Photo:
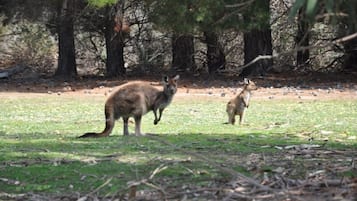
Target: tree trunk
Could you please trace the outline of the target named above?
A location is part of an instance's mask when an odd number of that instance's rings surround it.
[[[104,33],[106,45],[106,51],[107,55],[106,64],[106,76],[111,77],[117,77],[117,76],[125,74],[126,70],[124,66],[124,34],[121,29],[118,33],[115,30],[116,23],[115,20],[116,14],[118,9],[120,9],[118,5],[116,5],[116,6],[107,8],[107,16],[105,19],[105,24]]]
[[[194,59],[194,39],[192,35],[174,35],[172,39],[172,52],[173,56],[172,67],[174,71],[185,72],[185,71],[189,71],[193,72],[196,66]]]
[[[272,55],[272,46],[271,29],[260,30],[254,29],[250,31],[245,33],[244,34],[244,64],[247,64],[260,55]],[[271,59],[264,59],[257,62],[247,67],[242,71],[241,75],[244,76],[258,76],[256,75],[262,76],[266,74],[272,65],[273,63]]]
[[[205,41],[207,45],[207,60],[208,70],[209,74],[213,74],[217,72],[217,70],[226,68],[225,67],[225,62],[226,64],[225,56],[223,50],[223,49],[219,43],[217,34],[213,32],[207,31],[205,32],[204,33],[205,37]]]
[[[354,71],[352,72],[357,72],[357,39],[355,39],[348,41],[344,46],[345,53],[344,57],[343,66],[344,69]]]
[[[343,44],[344,48],[343,62],[342,65],[343,69],[348,71],[357,72],[357,38],[355,38],[347,41]],[[342,22],[339,27],[339,31],[340,35],[339,37],[341,37],[353,34],[357,32],[357,24],[354,18],[343,18]],[[352,3],[352,7],[357,5],[357,1],[356,3],[355,1],[353,5]],[[351,6],[346,2],[347,5],[344,6]]]
[[[58,66],[54,76],[60,77],[71,78],[77,76],[77,73],[75,57],[74,32],[73,26],[74,16],[75,0],[63,0],[59,6],[58,27],[59,52],[58,61]]]
[[[310,39],[309,30],[309,24],[306,19],[306,16],[304,10],[306,9],[301,9],[299,10],[298,21],[298,28],[296,37],[296,41],[297,47],[304,47],[309,46],[309,37]],[[306,50],[298,51],[297,54],[297,66],[305,65],[308,64],[309,60],[309,51],[308,49]]]

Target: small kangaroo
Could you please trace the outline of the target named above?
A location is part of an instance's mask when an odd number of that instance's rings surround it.
[[[257,90],[257,87],[254,82],[249,80],[245,78],[244,81],[244,87],[243,89],[237,96],[230,100],[227,104],[226,111],[228,114],[228,123],[232,124],[233,126],[235,123],[235,116],[239,114],[239,124],[241,125],[243,122],[244,115],[245,109],[249,107],[249,103],[251,95],[251,91],[256,90]]]
[[[129,117],[134,117],[135,123],[135,135],[141,135],[141,117],[150,111],[153,111],[155,118],[154,122],[155,126],[160,120],[164,109],[170,104],[177,89],[177,82],[179,78],[179,74],[174,77],[170,78],[166,76],[163,79],[163,90],[160,90],[149,84],[141,82],[131,82],[120,86],[107,100],[105,106],[105,116],[106,122],[105,129],[100,133],[86,133],[78,138],[95,137],[104,137],[109,135],[114,127],[115,121],[121,117],[123,118],[123,135],[129,135],[128,126],[128,121]],[[159,110],[159,115],[157,118],[157,110]]]

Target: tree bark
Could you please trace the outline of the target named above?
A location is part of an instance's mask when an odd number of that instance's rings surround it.
[[[356,72],[357,72],[357,39],[355,39],[348,41],[344,46],[345,53],[344,57],[343,68],[349,70]]]
[[[116,14],[119,8],[118,4],[113,7],[107,7],[107,15],[105,19],[104,36],[105,36],[106,48],[107,57],[106,62],[106,76],[109,77],[116,77],[125,74],[126,70],[124,66],[124,34],[121,29],[118,33],[115,30],[116,23],[115,20]]]
[[[272,55],[272,45],[271,30],[267,29],[261,30],[254,29],[250,31],[245,33],[244,34],[244,64],[247,64],[260,55]],[[271,59],[265,59],[257,62],[249,66],[242,71],[241,76],[264,76],[269,70],[273,63]]]
[[[172,64],[172,69],[175,71],[184,72],[189,71],[193,72],[193,71],[196,67],[196,66],[194,58],[194,39],[192,35],[174,35],[172,39],[172,53],[173,57]]]
[[[75,0],[62,0],[58,12],[59,13],[58,20],[58,27],[57,25],[59,51],[58,62],[58,66],[56,71],[54,75],[58,77],[71,78],[77,76],[77,73],[75,57],[74,31],[73,25],[74,17]]]
[[[205,32],[204,33],[205,37],[205,41],[207,45],[207,62],[208,70],[209,74],[213,74],[217,72],[217,70],[221,69],[225,69],[225,62],[226,64],[225,56],[223,50],[223,49],[219,43],[217,34],[214,32],[207,31]]]
[[[298,28],[296,37],[296,41],[297,47],[304,47],[309,46],[309,40],[310,36],[309,31],[309,24],[306,19],[306,15],[304,11],[306,9],[301,9],[299,10],[298,19]],[[297,54],[297,66],[300,66],[308,64],[309,60],[309,51],[308,49],[306,50],[298,51]]]

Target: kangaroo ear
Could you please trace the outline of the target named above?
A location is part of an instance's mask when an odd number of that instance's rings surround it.
[[[171,79],[173,79],[173,80],[177,81],[180,77],[181,76],[177,75]]]
[[[164,76],[162,80],[164,83],[168,83],[169,79],[168,76]]]
[[[250,80],[249,82],[249,79],[245,78],[244,79],[243,83],[245,84],[249,84]]]

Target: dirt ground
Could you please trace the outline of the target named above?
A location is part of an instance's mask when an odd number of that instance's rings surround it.
[[[313,100],[317,99],[321,100],[328,99],[357,99],[357,73],[340,74],[326,75],[322,74],[316,75],[271,75],[263,77],[254,77],[249,79],[254,81],[259,88],[254,94],[254,99],[309,99]],[[0,79],[0,93],[4,96],[9,95],[14,96],[26,93],[26,96],[41,93],[78,96],[91,94],[96,95],[107,95],[113,91],[115,87],[127,82],[137,80],[150,83],[155,86],[160,87],[161,76],[142,76],[140,77],[132,76],[113,79],[97,78],[80,78],[76,80],[68,81],[42,78],[34,80],[14,79]],[[189,76],[181,75],[177,97],[188,97],[193,94],[204,97],[217,96],[229,98],[240,92],[242,85],[242,78],[222,76],[200,78]]]

